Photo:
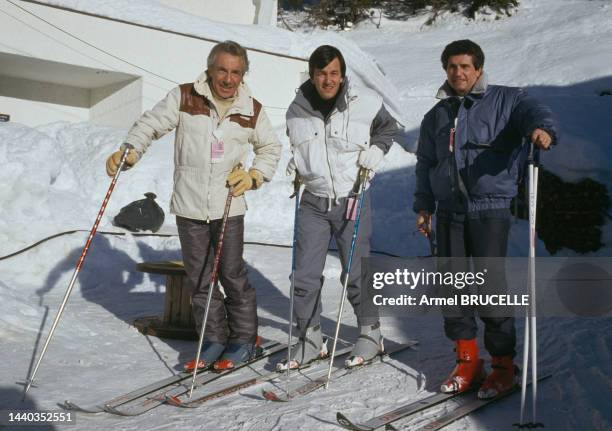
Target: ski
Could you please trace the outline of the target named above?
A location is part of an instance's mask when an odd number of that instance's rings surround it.
[[[297,397],[306,395],[315,391],[320,388],[325,386],[327,381],[327,371],[325,368],[323,375],[311,379],[307,382],[287,391],[282,392],[270,390],[263,390],[262,394],[264,398],[270,401],[281,402],[287,402]],[[367,366],[378,362],[377,359],[383,360],[390,355],[412,347],[418,343],[414,341],[409,343],[399,345],[396,347],[379,355],[374,359],[360,366],[348,369],[343,366],[334,366],[332,373],[333,378],[339,378],[345,375],[351,374]],[[338,356],[337,354],[334,361]]]
[[[181,372],[177,374],[163,379],[112,399],[92,406],[81,406],[69,400],[59,405],[68,410],[73,410],[93,414],[107,412],[117,414],[122,410],[117,410],[120,406],[140,400],[142,398],[154,398],[164,394],[167,391],[178,387],[183,387],[183,381],[190,381],[193,375],[193,373]],[[286,345],[275,341],[265,342],[261,347],[262,353],[246,364],[255,362],[286,349]],[[221,373],[215,373],[209,370],[206,370],[199,373],[196,379],[196,384],[203,384],[216,379],[238,368]]]
[[[457,407],[451,411],[432,420],[416,430],[417,431],[437,431],[458,420],[468,415],[489,405],[505,398],[515,393],[520,389],[520,385],[515,385],[513,388],[501,394],[494,398],[486,399],[473,398]],[[407,430],[409,429],[414,429],[410,427],[402,428],[396,427],[388,423],[385,427],[385,431],[398,431],[403,429]],[[552,374],[548,374],[538,378],[538,382],[545,380],[553,376]],[[531,382],[527,385],[530,386]]]
[[[180,396],[189,392],[191,385],[191,378],[187,381],[181,382],[162,389],[130,402],[116,407],[110,406],[106,406],[105,411],[116,415],[125,416],[136,416],[144,413],[166,402],[167,397],[173,397]],[[250,367],[255,363],[286,349],[286,344],[282,344],[278,343],[277,346],[266,350],[252,360],[239,365],[232,369],[219,372],[213,371],[197,376],[196,381],[196,388],[210,383],[244,368]]]
[[[217,389],[204,387],[200,388],[197,398],[189,400],[185,394],[179,397],[166,395],[166,400],[168,404],[178,407],[187,408],[197,408],[207,401],[225,396],[231,394],[248,387],[282,378],[286,373],[273,370],[262,374],[256,377],[242,380],[236,383],[225,386]],[[294,370],[292,376],[295,380],[296,376],[307,376],[309,372],[316,369],[317,365],[321,362],[327,362],[326,359],[319,359],[310,364],[308,367],[298,371]],[[352,346],[337,350],[336,357],[343,356],[352,351]],[[279,381],[280,386],[284,381]]]
[[[409,403],[401,406],[391,411],[381,414],[362,423],[357,423],[350,420],[347,416],[340,412],[337,412],[336,418],[339,425],[349,430],[358,431],[372,431],[380,428],[400,419],[412,416],[417,413],[444,402],[452,398],[465,395],[474,391],[473,389],[460,394],[446,393],[438,392],[421,399]]]

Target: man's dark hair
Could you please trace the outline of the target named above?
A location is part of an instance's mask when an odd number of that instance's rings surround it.
[[[442,65],[445,70],[447,69],[448,61],[451,56],[460,55],[470,55],[475,69],[479,70],[484,66],[485,56],[480,46],[471,40],[466,39],[464,40],[458,40],[452,42],[446,46],[441,56]]]
[[[310,78],[314,78],[314,69],[323,69],[337,57],[340,63],[342,77],[345,77],[346,71],[346,64],[343,55],[336,47],[328,45],[321,45],[311,55],[309,59],[309,74]]]

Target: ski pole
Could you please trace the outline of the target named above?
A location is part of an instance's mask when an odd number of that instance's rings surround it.
[[[537,210],[538,178],[539,169],[537,161],[534,153],[532,192],[530,198],[530,212],[532,214],[530,226],[531,246],[530,258],[532,266],[531,272],[530,295],[532,299],[531,304],[531,310],[532,312],[530,316],[531,322],[530,328],[531,334],[530,338],[531,346],[532,376],[532,423],[537,426],[537,412],[536,408],[537,400],[537,392],[538,374],[537,361],[538,357],[537,348],[537,312],[536,289],[536,270],[535,249]]]
[[[25,390],[24,397],[32,385],[40,365],[59,322],[75,283],[98,227],[107,205],[124,165],[129,152],[133,148],[130,144],[125,144],[125,149],[120,160],[118,168],[112,180],[90,232],[75,269],[58,311],[55,317],[49,333],[44,344],[42,351],[31,376],[28,380]]]
[[[537,201],[538,177],[538,168],[535,156],[535,151],[533,143],[531,143],[529,152],[528,163],[528,180],[529,218],[529,251],[528,274],[530,294],[530,304],[528,308],[528,312],[525,318],[525,324],[523,354],[523,366],[521,384],[521,406],[519,427],[525,426],[524,419],[525,413],[527,380],[529,361],[529,356],[531,353],[532,391],[532,424],[537,424],[536,419],[537,383],[537,329],[536,306],[535,275],[535,249],[536,227]]]
[[[345,275],[343,283],[343,287],[336,325],[330,360],[325,387],[327,389],[330,381],[333,364],[333,359],[335,354],[343,310],[347,294],[348,282],[350,272],[352,264],[352,260],[355,248],[360,222],[362,209],[365,198],[365,192],[368,178],[369,170],[361,168],[359,172],[359,178],[358,178],[360,190],[358,200],[358,207],[351,243]]]
[[[208,295],[201,327],[200,335],[198,345],[195,362],[195,366],[189,393],[189,398],[191,398],[195,386],[195,382],[197,375],[199,361],[205,333],[208,316],[213,294],[218,282],[218,275],[224,237],[227,222],[231,205],[233,194],[232,196],[233,187],[230,187],[227,196],[222,221],[221,227],[215,251],[214,260],[210,284],[209,283]],[[240,162],[232,171],[239,169],[243,166]]]
[[[292,259],[291,276],[290,293],[289,316],[289,321],[287,351],[286,391],[287,395],[289,395],[289,383],[291,364],[291,346],[292,338],[293,316],[295,282],[296,262],[296,254],[297,228],[300,195],[299,194],[301,185],[299,175],[296,169],[295,178],[293,184],[294,188],[294,192],[290,198],[295,198],[294,227],[292,247]]]

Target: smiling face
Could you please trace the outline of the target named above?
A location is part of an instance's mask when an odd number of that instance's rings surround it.
[[[225,99],[234,97],[241,82],[244,74],[244,65],[241,58],[225,52],[222,52],[217,55],[213,64],[208,70],[208,74],[211,87],[216,96]]]
[[[483,69],[476,69],[474,65],[472,56],[466,54],[449,56],[446,69],[447,79],[448,83],[459,96],[464,96],[470,92],[482,74]]]
[[[339,58],[335,58],[328,64],[323,69],[315,68],[311,80],[319,95],[324,100],[329,100],[333,98],[337,95],[343,80]]]

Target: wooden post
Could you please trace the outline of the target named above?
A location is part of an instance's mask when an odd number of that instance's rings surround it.
[[[182,262],[177,261],[167,262],[144,262],[137,265],[137,271],[166,275],[166,286],[163,315],[161,319],[157,316],[145,316],[135,320],[134,325],[141,332],[146,335],[152,335],[165,338],[192,339],[198,339],[191,307],[191,293],[186,284],[186,274]]]

